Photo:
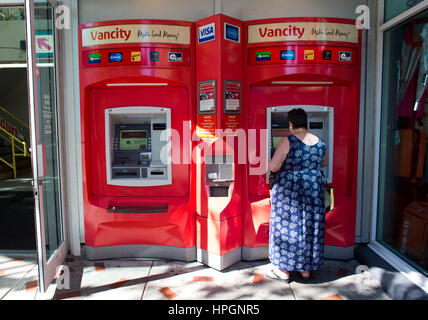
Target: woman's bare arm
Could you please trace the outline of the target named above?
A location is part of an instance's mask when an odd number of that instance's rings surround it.
[[[325,154],[322,164],[321,162],[321,167],[327,167],[328,165],[328,154],[326,151]]]
[[[268,165],[268,167],[271,172],[275,172],[279,171],[283,163],[287,157],[290,147],[289,141],[288,138],[283,138],[280,142],[273,156]]]

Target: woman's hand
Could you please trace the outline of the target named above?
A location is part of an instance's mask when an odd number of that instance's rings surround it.
[[[287,157],[288,153],[289,153],[290,147],[289,141],[287,137],[284,137],[280,142],[273,156],[268,165],[268,167],[271,172],[275,172],[279,171],[282,166],[283,163]]]

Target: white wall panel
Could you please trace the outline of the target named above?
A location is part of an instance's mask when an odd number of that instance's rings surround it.
[[[123,0],[79,0],[79,24],[99,21],[127,19],[160,19],[175,20],[196,21],[214,14],[214,0]]]
[[[329,17],[355,19],[356,17],[355,11],[356,7],[362,4],[366,4],[367,0],[266,0],[262,1],[258,0],[222,0],[222,8],[223,14],[228,15],[241,20],[247,20],[271,18],[290,17]]]

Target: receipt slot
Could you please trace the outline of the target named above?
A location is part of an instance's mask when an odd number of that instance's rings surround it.
[[[208,160],[206,166],[206,182],[209,183],[209,197],[230,197],[230,185],[234,182],[233,175],[233,155],[223,155],[219,156],[217,155],[215,156],[207,156]]]
[[[327,185],[332,183],[333,176],[334,132],[334,108],[325,106],[312,106],[292,105],[290,106],[281,106],[271,107],[267,109],[267,128],[269,128],[267,136],[267,157],[269,162],[280,141],[285,137],[289,135],[289,125],[287,115],[290,110],[298,108],[302,109],[307,113],[308,119],[308,130],[322,139],[326,144],[326,150],[329,161],[327,168],[321,168]]]
[[[105,111],[106,117],[106,141],[107,183],[111,185],[126,186],[158,186],[171,184],[171,148],[168,147],[170,143],[171,138],[167,130],[171,128],[171,112],[169,108],[146,107],[124,107],[108,109]]]

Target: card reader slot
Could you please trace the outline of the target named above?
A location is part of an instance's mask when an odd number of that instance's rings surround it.
[[[153,175],[162,176],[166,173],[163,171],[151,171],[150,175],[155,176]]]
[[[123,213],[140,214],[161,213],[168,213],[168,208],[167,204],[162,206],[112,206],[107,209],[108,214],[109,213]]]
[[[138,173],[136,172],[117,172],[114,174],[118,177],[123,177],[127,176],[130,177],[128,176],[138,177]]]
[[[134,179],[136,178],[140,178],[140,168],[123,168],[113,167],[112,172],[112,178],[115,179],[124,178],[129,179],[133,178]]]

